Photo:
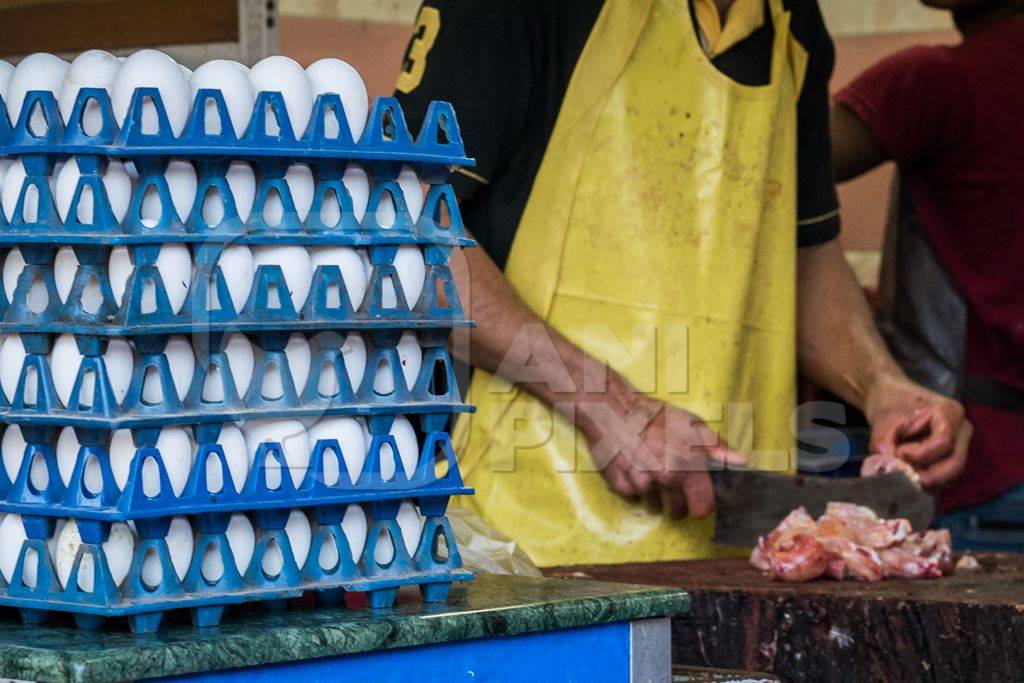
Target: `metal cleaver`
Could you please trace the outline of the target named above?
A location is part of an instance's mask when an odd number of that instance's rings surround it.
[[[928,529],[935,515],[935,499],[916,485],[903,472],[891,472],[881,476],[840,478],[785,474],[748,470],[710,471],[716,502],[716,525],[714,541],[721,544],[748,547],[756,545],[758,537],[769,534],[792,509],[802,506],[815,518],[823,513],[828,502],[847,502],[869,507],[882,518],[907,518],[915,530]]]

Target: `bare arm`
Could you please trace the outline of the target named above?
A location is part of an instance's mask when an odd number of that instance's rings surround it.
[[[812,380],[862,410],[870,392],[879,380],[906,377],[892,358],[878,332],[854,273],[844,256],[838,239],[824,244],[800,249],[798,253],[798,355],[802,372]]]
[[[468,358],[457,349],[455,353],[475,366],[500,375],[572,419],[587,439],[592,457],[614,492],[627,497],[641,496],[656,502],[668,516],[707,515],[713,508],[713,495],[706,469],[706,456],[738,465],[745,458],[715,445],[718,437],[696,416],[638,393],[625,378],[569,341],[546,323],[527,306],[484,250],[477,247],[454,254],[451,264],[453,274],[470,316],[478,323],[471,333]]]
[[[837,180],[841,182],[850,179],[868,171],[889,159],[889,156],[874,134],[854,112],[840,104],[833,103],[830,112],[830,126],[834,169]]]
[[[872,427],[872,447],[876,450],[904,458],[918,469],[923,485],[930,488],[940,487],[958,476],[964,467],[971,430],[958,403],[935,393],[909,380],[893,359],[876,329],[864,296],[838,242],[834,240],[822,245],[800,249],[798,259],[798,352],[801,370],[811,379],[863,411]]]

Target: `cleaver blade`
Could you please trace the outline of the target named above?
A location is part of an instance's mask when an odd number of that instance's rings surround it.
[[[880,518],[907,518],[915,530],[929,529],[935,514],[935,502],[933,497],[921,489],[902,472],[891,472],[881,476],[844,478],[786,474],[749,470],[710,471],[716,503],[716,524],[714,540],[718,544],[753,547],[760,536],[768,535],[795,507],[803,506],[814,519],[824,513],[828,501],[852,503],[871,508]]]

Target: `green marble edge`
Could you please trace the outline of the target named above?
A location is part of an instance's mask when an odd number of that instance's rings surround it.
[[[90,632],[68,628],[22,627],[0,630],[0,676],[32,680],[87,683],[158,677],[316,658],[501,635],[510,635],[680,614],[689,610],[690,598],[683,590],[597,582],[480,575],[469,587],[453,589],[450,605],[426,606],[413,597],[411,606],[376,612],[327,608],[290,610],[281,614],[265,613],[232,620],[219,627],[197,630],[178,626],[151,636],[135,636],[120,631]],[[34,632],[61,642],[54,646],[5,643],[12,631],[31,641]]]

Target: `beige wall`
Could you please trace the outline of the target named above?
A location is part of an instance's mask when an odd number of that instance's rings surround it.
[[[409,27],[415,16],[420,0],[280,0],[280,50],[305,64],[321,56],[338,56],[353,64],[364,77],[371,97],[390,94],[408,39]],[[913,0],[820,0],[823,13],[836,42],[837,58],[833,87],[837,88],[847,83],[859,72],[882,57],[912,44],[955,41],[956,35],[951,29],[947,13],[926,9]],[[848,250],[872,252],[880,248],[892,169],[884,168],[846,185],[840,189],[844,223],[843,244]]]

